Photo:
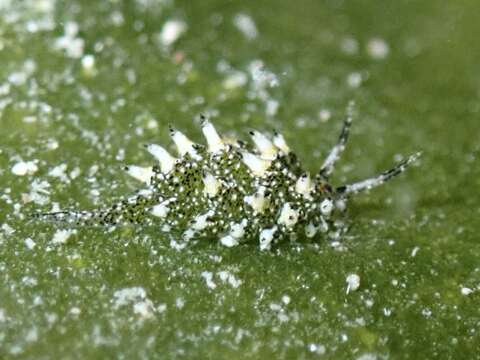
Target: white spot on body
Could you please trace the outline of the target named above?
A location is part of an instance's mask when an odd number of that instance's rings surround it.
[[[293,209],[289,203],[285,203],[282,208],[280,215],[278,218],[277,223],[280,224],[284,225],[288,228],[292,227],[297,223],[298,219],[299,213],[297,210]]]
[[[244,200],[247,204],[251,206],[255,214],[263,213],[264,210],[268,203],[268,202],[264,195],[266,189],[262,185],[259,189],[255,194],[247,196],[245,196]]]
[[[152,207],[151,213],[155,216],[160,218],[164,218],[167,216],[170,209],[169,209],[168,205],[170,201],[171,200],[167,200],[163,202]]]
[[[243,219],[240,223],[236,223],[231,225],[230,231],[230,235],[237,239],[239,239],[243,237],[245,233],[245,227],[247,226],[248,222],[246,219]]]
[[[192,239],[195,235],[196,231],[192,228],[188,228],[182,235],[183,240],[188,241]]]
[[[204,214],[196,216],[193,222],[192,228],[197,231],[200,231],[205,229],[210,224],[208,220],[214,213],[214,210],[210,210]]]
[[[216,196],[220,189],[221,185],[220,181],[215,178],[216,177],[209,173],[206,173],[203,178],[204,188],[204,192],[207,196],[212,197]]]

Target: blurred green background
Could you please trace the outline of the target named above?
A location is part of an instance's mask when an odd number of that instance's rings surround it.
[[[297,359],[440,359],[479,358],[480,330],[479,155],[480,67],[478,1],[226,1],[148,0],[120,1],[0,0],[0,357],[33,359],[176,358],[217,359],[274,358]],[[347,102],[353,98],[359,104],[350,143],[333,182],[338,185],[378,173],[408,154],[423,150],[421,163],[379,190],[359,196],[350,203],[351,230],[338,246],[322,240],[284,244],[270,252],[260,252],[256,243],[225,249],[214,240],[179,249],[176,240],[162,236],[154,229],[124,228],[109,232],[85,228],[66,234],[50,226],[26,222],[24,215],[35,209],[76,208],[91,209],[127,195],[140,186],[121,171],[123,164],[152,164],[141,145],[150,142],[169,144],[167,124],[171,123],[200,142],[198,114],[205,111],[223,134],[244,137],[249,128],[264,130],[279,129],[310,171],[317,171],[325,154],[336,139]],[[351,273],[360,275],[360,289],[346,294],[346,277]]]

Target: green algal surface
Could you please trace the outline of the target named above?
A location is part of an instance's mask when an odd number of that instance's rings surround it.
[[[480,59],[478,4],[475,0],[448,2],[281,1],[257,2],[147,0],[121,1],[0,0],[0,349],[0,358],[132,358],[324,358],[328,359],[477,358],[480,336],[479,154],[478,140]],[[167,124],[173,124],[195,141],[203,141],[197,115],[206,113],[222,134],[247,140],[250,128],[281,131],[307,170],[315,173],[337,137],[348,101],[356,100],[358,117],[352,127],[351,141],[332,181],[335,186],[374,175],[412,152],[423,151],[419,164],[385,186],[354,198],[349,204],[350,231],[340,242],[300,239],[261,252],[255,243],[226,248],[211,238],[188,245],[151,227],[122,227],[112,231],[82,228],[70,231],[27,221],[24,214],[61,208],[94,209],[114,202],[140,188],[122,169],[126,164],[152,165],[152,158],[142,146],[148,142],[171,146]],[[358,275],[361,284],[346,286],[350,274]]]

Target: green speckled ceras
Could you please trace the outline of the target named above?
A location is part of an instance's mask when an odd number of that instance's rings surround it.
[[[162,231],[180,236],[186,241],[199,237],[218,238],[224,246],[233,246],[245,241],[258,240],[261,249],[269,249],[274,242],[304,233],[309,239],[320,232],[334,238],[339,236],[343,228],[342,214],[345,209],[347,197],[351,194],[378,186],[404,171],[420,154],[415,154],[379,176],[348,185],[333,188],[328,181],[336,162],[344,150],[352,120],[352,110],[350,105],[338,142],[331,150],[317,175],[313,177],[303,170],[297,158],[287,145],[282,135],[275,133],[272,138],[257,131],[250,132],[254,147],[240,141],[229,141],[220,137],[212,124],[202,115],[202,130],[207,142],[207,146],[195,144],[179,131],[171,128],[170,133],[180,158],[175,158],[159,145],[147,145],[146,149],[158,160],[158,165],[151,167],[127,166],[126,170],[132,176],[146,183],[147,187],[129,198],[104,209],[89,211],[79,211],[73,210],[39,214],[39,218],[48,219],[71,226],[111,226],[128,224],[157,225]]]

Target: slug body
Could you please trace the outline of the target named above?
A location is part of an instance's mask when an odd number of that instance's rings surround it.
[[[280,134],[271,137],[256,131],[250,131],[253,147],[240,141],[226,142],[216,131],[214,127],[206,118],[202,117],[202,129],[207,142],[206,146],[193,143],[183,133],[171,128],[170,135],[177,148],[178,158],[171,155],[161,145],[147,144],[146,148],[157,160],[159,164],[146,168],[131,166],[125,168],[128,173],[146,184],[145,188],[129,198],[102,209],[91,211],[78,211],[74,210],[37,214],[35,217],[69,226],[117,226],[130,224],[148,226],[157,226],[161,231],[180,236],[186,241],[195,238],[217,238],[225,246],[234,246],[245,241],[257,241],[262,250],[270,249],[272,244],[282,239],[303,234],[310,239],[320,233],[333,238],[338,237],[344,228],[342,219],[348,195],[378,186],[404,171],[420,154],[413,155],[389,170],[376,177],[355,183],[334,188],[328,183],[336,162],[345,148],[352,119],[352,110],[350,106],[338,141],[328,155],[319,172],[313,177],[302,169],[301,165]]]

